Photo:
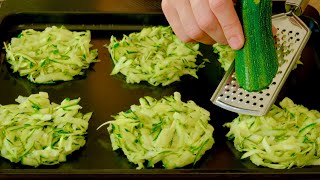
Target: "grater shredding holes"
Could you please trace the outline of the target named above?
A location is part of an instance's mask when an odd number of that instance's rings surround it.
[[[246,92],[242,89],[236,84],[236,78],[234,74],[233,73],[231,84],[229,83],[226,84],[225,89],[226,94],[220,94],[220,98],[231,99],[231,101],[237,101],[240,103],[250,104],[253,106],[261,105],[258,107],[263,108],[264,106],[264,105],[259,103],[261,103],[264,99],[265,98],[259,96],[258,94],[255,94],[251,97],[249,93]],[[263,92],[261,91],[257,93],[261,94],[259,95],[261,96],[263,96]],[[270,96],[270,93],[266,93],[265,96]],[[275,85],[276,83],[274,82],[271,84]],[[269,90],[269,87],[268,88]],[[231,92],[233,93],[230,93]]]
[[[275,46],[277,53],[278,64],[279,64],[277,73],[270,85],[264,89],[260,91],[256,92],[249,92],[239,87],[239,85],[236,80],[234,69],[234,62],[232,65],[233,67],[227,71],[222,81],[213,95],[211,99],[212,102],[217,105],[224,108],[235,112],[244,113],[255,115],[261,115],[265,113],[271,106],[276,96],[274,93],[279,91],[279,86],[283,86],[283,77],[287,77],[288,67],[293,68],[296,66],[292,60],[297,60],[296,52],[300,47],[301,41],[305,42],[305,30],[307,30],[307,35],[311,33],[306,29],[299,28],[298,26],[290,26],[294,19],[283,17],[287,15],[280,15],[280,16],[273,18],[273,22],[277,29],[277,34],[275,38]]]

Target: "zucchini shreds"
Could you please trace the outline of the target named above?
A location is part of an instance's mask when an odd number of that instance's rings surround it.
[[[72,80],[74,76],[83,74],[83,70],[88,68],[90,63],[98,62],[99,60],[96,59],[98,54],[97,49],[89,50],[92,45],[90,44],[91,38],[91,34],[89,30],[81,32],[71,31],[62,26],[61,27],[51,26],[42,31],[36,31],[32,29],[23,30],[18,37],[13,37],[9,43],[4,42],[4,46],[6,51],[6,58],[14,72],[18,72],[20,76],[26,76],[31,82],[40,84],[53,83],[56,81],[65,81]]]
[[[115,36],[111,36],[110,43],[105,45],[108,49],[113,61],[114,65],[111,75],[114,75],[120,73],[126,76],[126,83],[140,83],[141,81],[145,81],[154,86],[160,85],[165,86],[170,84],[176,81],[180,81],[180,77],[184,75],[190,75],[196,78],[198,78],[196,74],[199,68],[204,68],[204,62],[200,63],[200,65],[196,64],[196,59],[198,55],[202,55],[199,50],[199,43],[185,43],[179,40],[174,34],[170,26],[157,26],[144,28],[139,32],[135,32],[128,35],[124,35],[122,39],[118,41]]]
[[[85,137],[88,126],[88,122],[91,117],[92,113],[90,112],[84,115],[80,112],[81,106],[77,105],[80,99],[71,100],[67,98],[60,104],[66,104],[70,107],[75,107],[72,112],[65,110],[64,106],[53,103],[50,103],[48,94],[45,92],[40,92],[37,94],[33,94],[28,97],[19,96],[16,100],[19,104],[0,105],[0,155],[5,158],[15,163],[21,162],[21,164],[37,167],[40,165],[51,165],[66,161],[66,156],[85,145],[86,142]],[[60,116],[60,111],[64,112],[64,116]],[[35,106],[41,106],[41,110],[37,108],[33,107]],[[19,113],[19,117],[15,115]],[[6,117],[10,117],[10,119],[6,119]]]
[[[210,117],[210,113],[197,105],[192,101],[185,102],[181,101],[181,96],[179,92],[175,92],[174,95],[166,96],[159,100],[153,98],[148,96],[139,99],[140,105],[132,105],[129,110],[123,111],[113,116],[114,120],[108,121],[99,126],[98,129],[105,125],[109,125],[107,129],[109,133],[113,150],[121,149],[127,157],[130,162],[138,165],[137,169],[145,168],[144,164],[147,160],[147,167],[154,167],[155,164],[162,161],[163,165],[166,169],[170,169],[182,167],[190,164],[194,164],[214,145],[214,140],[212,136],[214,129],[209,123]],[[137,117],[133,121],[132,117]]]
[[[287,97],[280,102],[281,108],[275,105],[271,109],[265,116],[260,116],[240,115],[231,122],[225,123],[224,126],[230,128],[229,132],[227,134],[228,140],[234,141],[234,145],[237,150],[244,153],[241,158],[248,158],[255,164],[259,166],[263,166],[276,169],[288,169],[294,167],[302,167],[312,165],[318,165],[320,157],[320,143],[319,139],[320,135],[320,112],[315,110],[309,110],[303,106],[295,104],[292,100]]]
[[[216,43],[212,46],[213,48],[213,52],[218,54],[219,56],[217,60],[220,62],[222,68],[226,71],[227,71],[233,62],[235,58],[235,52],[229,45],[225,45],[217,43]]]

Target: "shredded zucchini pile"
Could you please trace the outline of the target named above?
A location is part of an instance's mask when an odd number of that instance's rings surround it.
[[[11,66],[14,72],[19,72],[20,76],[26,76],[31,82],[40,84],[45,83],[52,83],[56,81],[67,81],[72,80],[75,75],[83,75],[83,70],[89,68],[90,63],[99,62],[96,58],[98,54],[97,49],[91,50],[90,49],[91,34],[89,30],[81,32],[73,32],[63,27],[51,26],[53,27],[48,27],[43,31],[36,31],[32,29],[23,30],[18,37],[12,38],[9,44],[4,43],[7,61]]]
[[[225,45],[217,43],[216,43],[214,44],[213,45],[213,52],[218,54],[219,55],[218,60],[220,63],[222,68],[226,71],[228,70],[230,66],[233,62],[235,58],[235,52],[229,45]]]
[[[214,143],[214,140],[212,136],[214,129],[208,122],[210,119],[210,113],[197,105],[191,100],[186,103],[181,101],[181,96],[179,92],[175,92],[173,96],[167,96],[159,100],[157,100],[149,96],[144,97],[139,99],[141,105],[132,105],[130,109],[125,112],[121,112],[117,115],[113,117],[115,119],[101,125],[98,129],[104,125],[109,124],[107,129],[109,133],[112,144],[113,150],[121,149],[127,157],[130,162],[138,165],[137,169],[145,168],[145,162],[148,161],[147,167],[154,167],[155,164],[162,161],[163,166],[168,169],[182,167],[192,163],[195,164]]]
[[[0,151],[1,156],[15,163],[21,162],[22,164],[36,167],[40,165],[51,165],[66,161],[66,156],[85,145],[86,142],[85,137],[88,126],[88,122],[91,117],[92,113],[83,114],[78,111],[82,108],[79,104],[80,98],[72,100],[68,98],[64,99],[60,104],[50,103],[48,94],[44,92],[40,92],[39,94],[33,94],[28,97],[19,96],[16,100],[19,104],[0,105]]]
[[[274,105],[267,115],[263,116],[258,116],[240,115],[231,122],[225,124],[230,130],[226,136],[230,139],[234,141],[234,145],[237,150],[244,153],[241,158],[249,158],[255,164],[259,166],[263,166],[276,169],[288,169],[294,167],[301,167],[311,165],[320,165],[320,112],[313,110],[309,110],[304,106],[295,104],[291,99],[285,98],[280,103],[280,107]]]
[[[200,65],[196,64],[197,55],[202,55],[199,50],[199,43],[184,43],[175,36],[170,26],[165,27],[161,26],[157,26],[155,27],[148,27],[143,29],[139,32],[132,33],[128,36],[124,35],[123,39],[118,41],[114,36],[111,37],[109,45],[106,45],[112,58],[114,65],[111,75],[114,75],[120,73],[126,76],[126,83],[140,83],[140,81],[145,81],[154,86],[160,85],[165,86],[180,80],[180,77],[184,75],[190,75],[196,78],[198,78],[196,73],[198,69],[204,67],[205,59]]]

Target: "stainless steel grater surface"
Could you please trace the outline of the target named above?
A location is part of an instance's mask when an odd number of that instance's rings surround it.
[[[267,88],[259,92],[249,92],[239,87],[238,83],[237,83],[234,71],[234,62],[224,76],[222,80],[210,100],[216,105],[225,109],[236,113],[260,116],[265,115],[269,110],[275,101],[280,91],[291,71],[296,66],[296,62],[299,58],[311,34],[311,32],[304,22],[295,14],[293,10],[288,11],[290,12],[272,16],[272,22],[275,27],[277,27],[277,39],[276,44],[279,63],[278,72],[273,81]]]

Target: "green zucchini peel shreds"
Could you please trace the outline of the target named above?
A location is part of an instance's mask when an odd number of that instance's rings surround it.
[[[90,63],[96,62],[100,61],[96,59],[98,54],[97,49],[91,50],[90,49],[92,45],[90,44],[91,38],[91,34],[89,30],[80,32],[71,31],[62,26],[62,27],[51,26],[53,27],[48,27],[43,31],[38,31],[31,29],[22,30],[18,37],[13,37],[9,43],[4,42],[4,47],[6,51],[6,57],[7,61],[11,66],[12,72],[18,72],[20,76],[26,76],[32,82],[42,84],[53,83],[57,81],[67,81],[72,80],[75,76],[84,74],[83,70],[89,68]]]
[[[58,164],[66,161],[66,156],[79,149],[85,145],[88,126],[88,122],[92,115],[92,112],[84,114],[78,111],[82,108],[79,104],[80,98],[72,100],[65,98],[60,104],[50,103],[48,95],[46,92],[40,92],[37,94],[33,94],[28,97],[19,96],[16,100],[19,104],[0,105],[0,151],[1,156],[15,163],[21,162],[21,164],[31,166],[37,167],[40,165],[51,165]]]
[[[186,103],[181,100],[181,94],[175,91],[174,95],[166,96],[159,100],[148,96],[139,99],[140,105],[132,105],[130,109],[113,116],[114,120],[102,124],[99,128],[105,125],[109,125],[107,129],[110,135],[113,150],[121,149],[127,157],[130,162],[138,165],[137,169],[145,168],[145,162],[148,162],[146,166],[152,169],[155,164],[161,162],[166,169],[170,169],[182,167],[190,164],[194,164],[204,155],[206,151],[210,149],[215,142],[212,136],[214,129],[208,122],[210,119],[210,113],[206,110],[200,107],[190,100]]]
[[[135,32],[128,35],[124,35],[122,39],[118,41],[115,36],[111,36],[110,43],[109,45],[105,45],[108,49],[113,61],[114,65],[111,75],[114,75],[120,73],[126,76],[126,83],[140,83],[141,81],[145,81],[154,86],[160,85],[165,86],[170,84],[176,81],[180,81],[180,77],[184,75],[190,75],[196,78],[198,78],[196,73],[199,68],[203,68],[206,61],[205,59],[199,64],[196,63],[196,59],[198,55],[202,55],[199,50],[199,43],[185,43],[179,40],[173,32],[170,26],[162,27],[164,26],[157,26],[153,27],[148,27],[144,28],[139,32]]]
[[[309,110],[304,106],[295,104],[290,98],[284,98],[280,103],[280,107],[274,105],[267,115],[263,116],[240,115],[231,122],[225,124],[224,126],[230,128],[230,130],[226,136],[231,140],[233,140],[235,148],[239,151],[244,153],[240,159],[249,158],[255,165],[278,169],[289,169],[293,167],[302,167],[312,165],[320,165],[320,112],[316,110]]]

